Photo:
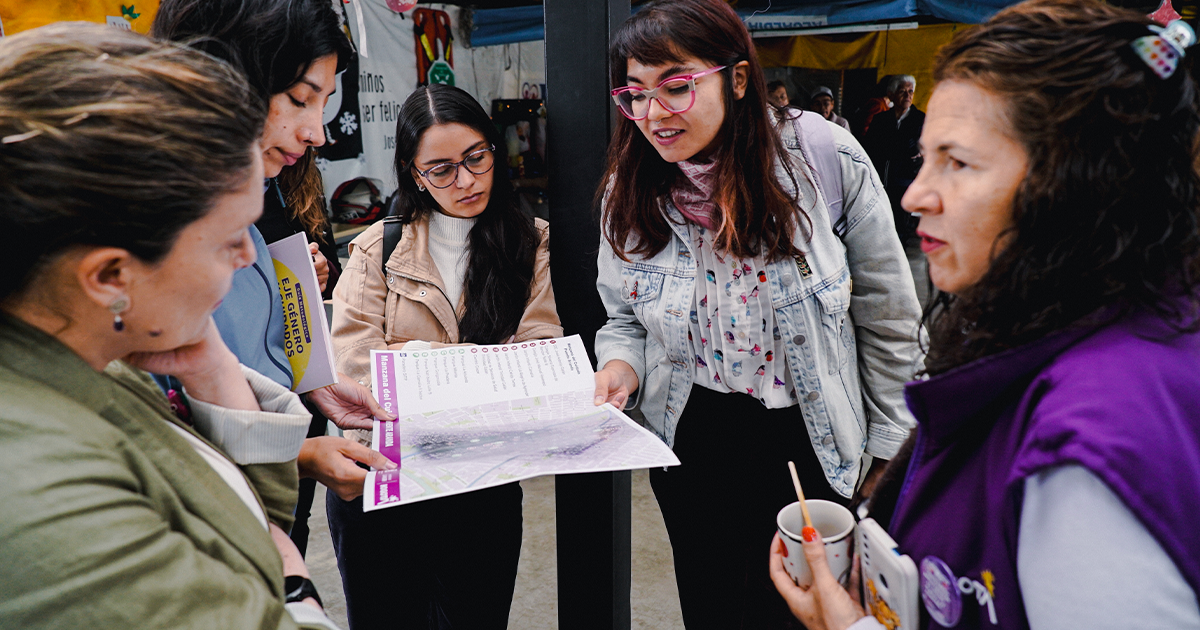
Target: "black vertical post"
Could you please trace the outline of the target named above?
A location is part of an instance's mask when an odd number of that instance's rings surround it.
[[[594,360],[594,336],[607,318],[595,288],[599,228],[594,196],[604,171],[605,155],[613,120],[607,62],[609,35],[630,15],[630,0],[544,0],[547,83],[547,154],[549,182],[551,271],[559,314],[567,334],[580,334]],[[629,472],[565,475],[556,477],[556,513],[559,609],[559,627],[564,630],[628,630],[631,624],[630,601],[630,522],[631,476]]]

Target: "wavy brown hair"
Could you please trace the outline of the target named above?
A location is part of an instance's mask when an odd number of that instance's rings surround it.
[[[1028,170],[1014,197],[1012,226],[1000,238],[991,265],[978,283],[955,297],[942,293],[924,316],[931,336],[927,368],[933,374],[1036,340],[1071,325],[1092,325],[1135,309],[1151,309],[1182,331],[1200,326],[1200,299],[1196,287],[1200,272],[1200,216],[1198,210],[1197,144],[1200,121],[1196,84],[1190,74],[1190,59],[1169,78],[1161,79],[1130,49],[1133,39],[1151,34],[1146,16],[1090,0],[1032,0],[1004,10],[983,25],[960,33],[938,53],[935,80],[968,82],[993,93],[1005,104],[1013,136],[1029,154]]]
[[[690,56],[728,67],[720,72],[726,115],[719,132],[722,141],[713,158],[717,163],[714,201],[722,214],[714,246],[744,258],[763,254],[776,259],[801,253],[792,242],[803,212],[776,177],[775,165],[780,162],[795,181],[788,157],[768,115],[766,82],[748,31],[733,9],[719,0],[659,0],[647,4],[620,27],[609,48],[612,86],[625,86],[629,58],[647,66],[678,62]],[[605,208],[602,219],[605,237],[622,260],[631,255],[651,257],[663,249],[673,234],[661,204],[681,174],[678,167],[664,160],[632,121],[620,116],[608,150],[606,174],[598,194]],[[748,84],[742,99],[734,99],[732,65],[748,61]]]
[[[301,224],[310,241],[325,242],[328,219],[322,175],[316,165],[317,151],[311,145],[294,165],[284,167],[276,178],[277,183],[284,194],[288,213]]]

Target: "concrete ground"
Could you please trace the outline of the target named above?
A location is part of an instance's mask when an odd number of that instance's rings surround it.
[[[633,472],[632,498],[632,584],[631,591],[632,627],[636,630],[683,630],[669,540],[645,470]],[[554,482],[552,477],[541,477],[521,482],[524,493],[524,537],[509,626],[513,630],[546,630],[558,628],[556,547]],[[347,628],[345,602],[325,518],[324,489],[319,486],[313,508],[307,561],[313,580],[325,603],[327,613],[341,628]]]

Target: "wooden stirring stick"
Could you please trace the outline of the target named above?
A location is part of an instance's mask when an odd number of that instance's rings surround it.
[[[799,502],[801,509],[805,526],[804,530],[812,530],[815,534],[815,530],[812,526],[811,518],[806,504],[806,500],[801,486],[795,466],[793,461],[789,461],[788,465]],[[806,540],[811,538],[807,535],[808,531],[804,531]]]

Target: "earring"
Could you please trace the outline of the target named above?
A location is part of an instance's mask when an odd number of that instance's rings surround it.
[[[418,184],[418,190],[422,192],[426,191],[426,187],[422,184]]]
[[[128,308],[128,300],[125,298],[119,298],[109,306],[109,310],[114,314],[113,329],[117,332],[122,332],[125,328],[125,324],[120,314],[122,312]]]

